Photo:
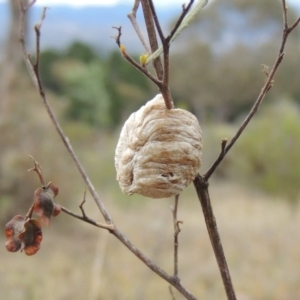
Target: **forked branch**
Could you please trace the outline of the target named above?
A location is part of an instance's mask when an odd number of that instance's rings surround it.
[[[187,6],[183,6],[183,10],[170,34],[166,38],[163,32],[152,0],[135,0],[133,8],[131,12],[128,16],[138,36],[147,52],[148,56],[158,51],[158,39],[156,33],[158,33],[163,51],[163,65],[159,54],[153,60],[152,58],[156,72],[156,76],[152,75],[147,69],[147,58],[142,54],[143,60],[140,65],[132,59],[126,52],[125,47],[120,43],[121,27],[113,27],[118,30],[118,36],[116,37],[116,41],[124,58],[153,82],[158,88],[163,96],[167,110],[174,108],[174,105],[169,86],[169,69],[170,65],[169,58],[171,40],[178,31],[179,28],[193,4],[194,0],[191,0]],[[148,35],[150,47],[150,50],[141,32],[139,26],[136,20],[136,15],[140,2],[142,7]],[[203,6],[208,2],[206,0]]]
[[[211,176],[240,136],[257,111],[260,105],[268,92],[273,86],[275,74],[284,56],[284,51],[287,39],[289,35],[296,27],[300,22],[300,17],[290,26],[288,26],[287,15],[287,10],[285,0],[282,1],[284,25],[280,47],[277,57],[271,70],[266,72],[267,78],[252,108],[242,124],[232,139],[227,144],[227,139],[223,139],[221,143],[221,152],[216,160],[206,173],[202,176],[198,175],[193,182],[198,195],[198,197],[202,206],[206,224],[219,268],[228,299],[235,300],[236,298],[231,279],[229,271],[217,226],[212,207],[209,195],[208,186],[208,181]]]
[[[174,267],[174,275],[170,275],[156,265],[130,242],[113,223],[112,218],[102,202],[80,162],[77,157],[68,139],[65,135],[50,106],[43,89],[39,72],[40,40],[41,27],[45,16],[46,10],[44,10],[40,23],[35,27],[36,37],[36,59],[34,63],[26,48],[24,38],[24,17],[27,11],[36,1],[32,1],[28,7],[23,7],[21,2],[21,22],[20,39],[25,61],[29,71],[30,76],[38,90],[46,110],[54,126],[83,179],[105,220],[105,224],[99,223],[88,218],[84,212],[82,202],[81,209],[82,215],[77,215],[63,207],[62,210],[74,217],[98,227],[106,229],[116,237],[138,258],[153,271],[169,283],[188,299],[196,299],[181,283],[177,276],[178,268]],[[212,166],[203,177],[197,176],[194,181],[194,185],[201,203],[205,218],[206,223],[211,241],[220,270],[228,299],[232,300],[236,299],[225,257],[213,212],[208,191],[208,181],[210,177],[239,137],[258,109],[265,96],[272,86],[275,73],[283,58],[286,41],[289,35],[300,22],[300,18],[292,25],[288,26],[285,1],[282,0],[283,5],[284,27],[282,41],[278,56],[257,99],[247,117],[236,134],[228,144],[226,140],[222,141],[220,155]],[[163,48],[163,77],[161,79],[157,72],[157,77],[153,76],[146,68],[146,63],[142,64],[136,63],[126,52],[126,48],[120,43],[121,32],[121,28],[118,28],[118,34],[116,40],[123,56],[132,64],[156,84],[163,95],[168,109],[173,108],[172,98],[169,89],[169,74],[168,76],[169,63],[168,59],[170,42],[174,37],[188,15],[188,10],[193,1],[190,1],[189,5],[183,9],[183,13],[176,24],[174,29],[166,39],[162,32],[154,9],[151,9],[151,16],[159,33]],[[152,0],[148,0],[150,7],[153,6]],[[204,0],[200,3],[204,5],[208,2]]]
[[[146,26],[148,37],[149,42],[151,51],[148,51],[148,55],[149,55],[154,52],[158,49],[158,41],[156,35],[155,26],[152,13],[151,12],[149,1],[145,0],[141,1],[143,12],[144,18]],[[155,69],[157,77],[160,81],[163,79],[164,73],[162,62],[160,57],[158,57],[154,60],[153,61],[153,65]]]
[[[105,207],[103,203],[96,192],[95,189],[86,173],[79,160],[68,139],[64,133],[50,105],[43,88],[41,81],[40,75],[38,69],[40,53],[40,32],[43,21],[45,18],[45,14],[46,10],[44,9],[40,23],[35,27],[36,37],[36,62],[33,62],[25,44],[24,33],[25,24],[24,23],[25,19],[25,15],[28,10],[35,2],[34,0],[26,7],[23,6],[22,1],[20,1],[20,8],[21,12],[20,17],[20,41],[24,59],[29,72],[29,74],[40,95],[46,110],[54,126],[65,146],[68,152],[72,158],[81,175],[89,190],[100,210],[107,224],[111,224],[112,220]]]
[[[148,45],[142,34],[142,33],[138,25],[136,18],[136,14],[140,4],[141,0],[135,0],[134,5],[131,12],[127,15],[132,24],[133,27],[136,33],[145,49],[148,54],[151,53],[151,50]]]
[[[171,207],[173,218],[174,236],[174,277],[178,277],[178,252],[179,244],[178,237],[181,230],[180,228],[180,224],[184,223],[183,222],[178,220],[177,217],[178,208],[179,200],[179,195],[177,195],[176,194],[175,199],[174,207]]]
[[[25,44],[24,35],[24,17],[28,9],[33,5],[35,1],[32,1],[27,8],[20,3],[21,9],[21,14],[20,18],[21,22],[20,35],[20,41],[25,62],[28,68],[29,74],[35,85],[40,95],[46,110],[53,124],[68,152],[75,164],[83,180],[91,194],[105,220],[105,224],[100,223],[87,217],[83,209],[83,205],[84,201],[82,202],[81,207],[82,215],[75,214],[62,206],[63,211],[71,216],[98,227],[106,229],[128,248],[132,253],[154,272],[166,281],[176,289],[187,299],[192,300],[196,300],[196,297],[194,296],[185,288],[177,277],[168,274],[155,264],[138,249],[131,242],[113,223],[113,221],[110,215],[96,191],[79,160],[68,139],[64,133],[52,110],[42,86],[40,75],[38,69],[38,65],[40,54],[40,50],[39,46],[40,40],[40,32],[43,21],[45,17],[45,11],[44,9],[41,21],[35,28],[36,36],[36,62],[32,61]],[[31,215],[31,210],[27,213]]]
[[[274,79],[276,72],[284,57],[284,51],[288,37],[293,30],[299,25],[300,21],[300,16],[292,25],[288,26],[287,10],[286,1],[282,0],[283,18],[283,27],[282,38],[278,53],[272,68],[270,72],[267,72],[267,77],[263,86],[259,94],[250,111],[236,133],[224,149],[222,148],[220,154],[216,160],[203,176],[203,178],[207,181],[211,176],[222,161],[226,155],[244,131],[247,126],[251,120],[258,110],[267,93],[269,92],[273,85]]]

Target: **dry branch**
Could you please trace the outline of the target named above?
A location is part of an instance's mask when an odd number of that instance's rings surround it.
[[[180,232],[180,229],[179,224],[183,223],[182,221],[178,221],[177,216],[178,207],[179,201],[179,195],[177,195],[176,197],[175,195],[175,200],[174,207],[172,207],[173,222],[174,228],[174,276],[177,277],[178,277],[178,249],[179,245],[178,236]]]
[[[211,176],[229,151],[243,132],[257,111],[260,105],[268,92],[272,87],[274,81],[274,77],[279,66],[283,59],[286,42],[289,35],[296,27],[300,22],[300,17],[290,26],[288,26],[287,17],[287,10],[285,0],[282,1],[284,25],[280,47],[278,55],[270,72],[267,73],[267,78],[252,108],[242,124],[230,142],[227,145],[227,139],[223,139],[221,143],[221,152],[216,160],[206,173],[202,176],[198,175],[193,182],[198,195],[203,211],[207,228],[214,251],[228,299],[235,300],[236,298],[229,271],[217,226],[217,224],[213,212],[208,189],[208,181]]]
[[[35,26],[36,40],[36,60],[33,62],[26,48],[24,37],[24,25],[25,15],[28,10],[36,1],[33,1],[25,8],[20,1],[21,13],[20,17],[21,23],[20,36],[20,40],[24,58],[29,74],[35,85],[40,95],[46,110],[54,126],[84,181],[105,220],[105,224],[100,223],[87,217],[83,209],[84,200],[80,206],[82,215],[75,214],[67,209],[62,207],[63,211],[71,216],[93,225],[107,230],[115,236],[121,242],[138,258],[154,272],[165,280],[176,289],[187,299],[197,299],[181,283],[178,277],[178,257],[177,257],[178,237],[179,230],[177,218],[177,201],[176,208],[176,214],[174,206],[174,275],[169,275],[155,264],[130,242],[114,224],[112,218],[102,202],[78,158],[69,141],[57,120],[47,99],[41,81],[39,72],[40,56],[40,42],[41,28],[46,15],[46,10],[44,10],[39,24]],[[211,204],[208,189],[208,181],[211,176],[240,136],[257,111],[265,96],[272,87],[274,77],[278,67],[282,61],[287,38],[300,22],[300,17],[290,26],[288,24],[286,2],[282,0],[284,25],[281,44],[278,55],[264,85],[247,117],[237,132],[229,143],[224,139],[221,144],[221,152],[219,156],[206,173],[202,176],[198,175],[193,182],[199,199],[201,203],[208,231],[219,268],[228,299],[235,300],[236,298],[229,271],[222,246]],[[183,11],[170,35],[165,37],[161,29],[152,0],[136,0],[132,13],[134,20],[139,1],[144,6],[148,5],[148,13],[144,9],[145,19],[151,19],[153,24],[154,23],[159,34],[163,49],[163,73],[156,67],[157,78],[148,71],[145,66],[138,64],[126,53],[126,48],[120,43],[121,32],[121,28],[118,28],[118,34],[116,40],[122,54],[132,65],[138,69],[157,85],[163,95],[167,109],[173,109],[173,104],[169,87],[169,57],[170,43],[179,29],[188,12],[192,5],[193,1],[189,2],[188,6],[183,8]],[[151,38],[150,45],[152,53],[158,45],[153,44],[154,38]],[[205,5],[207,1],[198,1]]]
[[[41,22],[35,27],[36,37],[36,61],[33,62],[26,47],[24,36],[24,25],[25,15],[28,10],[36,1],[32,1],[26,8],[20,3],[21,10],[20,19],[21,23],[20,34],[20,41],[24,59],[28,69],[30,77],[34,83],[41,97],[42,101],[49,116],[56,130],[78,170],[105,220],[106,224],[102,224],[89,218],[84,214],[81,216],[74,213],[63,207],[62,208],[63,211],[71,216],[101,228],[106,229],[118,239],[138,258],[155,273],[165,280],[181,293],[186,299],[192,300],[196,300],[196,297],[191,294],[181,283],[177,277],[168,274],[155,264],[138,249],[130,241],[113,223],[113,221],[110,215],[99,196],[80,162],[67,137],[64,133],[56,117],[55,116],[49,103],[43,88],[38,68],[39,67],[40,47],[41,27],[45,16],[46,10],[43,11]]]
[[[282,0],[283,16],[283,27],[282,38],[278,54],[276,58],[272,68],[270,72],[263,72],[268,76],[259,94],[250,111],[236,133],[224,149],[222,146],[222,150],[219,156],[216,160],[203,176],[207,182],[211,176],[222,161],[228,152],[236,142],[243,132],[251,120],[258,110],[267,93],[269,92],[273,85],[276,72],[284,57],[284,51],[289,34],[297,27],[300,22],[300,17],[290,26],[288,25],[287,10],[285,0]]]

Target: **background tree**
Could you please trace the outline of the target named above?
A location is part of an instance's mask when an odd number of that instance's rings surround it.
[[[205,13],[200,15],[198,21],[194,22],[179,39],[180,44],[178,53],[174,53],[172,59],[172,89],[174,93],[174,97],[180,101],[184,100],[202,121],[232,122],[248,111],[252,102],[265,78],[260,65],[264,64],[271,67],[272,59],[275,55],[277,38],[281,32],[282,16],[280,10],[280,1],[242,1],[230,0],[225,3],[218,1],[205,9]],[[286,51],[288,53],[285,65],[277,74],[274,88],[275,92],[267,96],[274,98],[288,94],[290,98],[299,99],[299,86],[296,82],[298,71],[297,65],[300,33],[298,29],[289,41]],[[289,15],[291,19],[295,18],[296,13],[289,6]]]
[[[0,78],[0,122],[2,123],[9,110],[7,106],[11,103],[10,98],[11,91],[15,86],[17,82],[17,74],[21,67],[22,63],[22,53],[18,45],[19,27],[20,26],[19,19],[19,5],[18,1],[10,0],[10,11],[11,15],[9,31],[6,42],[1,61]],[[23,0],[24,5],[28,3],[27,0]],[[25,29],[25,35],[27,31],[27,27]],[[27,19],[24,23],[27,24]],[[30,17],[28,15],[26,18]]]

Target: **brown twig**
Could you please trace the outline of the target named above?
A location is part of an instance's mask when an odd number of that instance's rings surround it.
[[[163,34],[159,20],[156,12],[155,7],[152,0],[144,0],[144,2],[147,2],[151,11],[152,17],[157,31],[162,44],[164,44],[165,40],[164,34]]]
[[[184,8],[175,25],[170,34],[166,38],[162,31],[158,17],[152,0],[148,0],[149,5],[151,10],[151,14],[153,18],[156,28],[162,44],[163,50],[163,68],[164,72],[163,73],[162,84],[160,90],[164,98],[166,106],[169,109],[173,108],[174,106],[171,94],[169,87],[169,75],[170,63],[169,59],[170,53],[170,43],[171,39],[182,22],[184,18],[190,9],[194,1],[194,0],[190,1],[187,7]]]
[[[81,216],[74,213],[63,207],[62,210],[66,213],[76,218],[101,228],[108,229],[110,233],[114,235],[121,242],[137,257],[154,272],[174,287],[188,300],[196,300],[196,297],[194,296],[183,286],[178,278],[170,275],[156,265],[138,249],[130,241],[113,223],[112,219],[98,195],[94,187],[86,173],[70,143],[59,124],[50,106],[41,84],[40,75],[34,67],[34,64],[31,60],[26,47],[24,37],[24,15],[29,7],[23,7],[21,3],[21,18],[20,41],[23,53],[24,59],[29,70],[29,74],[38,90],[46,110],[53,124],[68,152],[75,164],[82,178],[90,192],[105,220],[107,224],[102,224],[91,219],[86,216]],[[36,27],[36,38],[40,40],[40,27]],[[40,54],[36,54],[37,58]],[[39,50],[39,47],[35,48]]]
[[[34,171],[35,172],[36,172],[43,187],[44,185],[45,187],[45,183],[42,172],[42,169],[40,165],[33,157],[34,156],[28,155],[33,161],[34,165],[34,167],[29,169],[28,172]]]
[[[72,147],[68,139],[64,133],[57,119],[54,114],[46,96],[41,83],[40,75],[36,67],[35,68],[36,63],[33,63],[27,50],[24,37],[24,17],[28,9],[32,6],[35,1],[33,1],[28,7],[24,7],[20,1],[21,10],[21,14],[20,18],[21,22],[20,35],[20,41],[24,59],[28,69],[29,74],[35,85],[41,97],[46,110],[54,126],[65,146],[68,152],[72,158],[89,190],[100,210],[105,220],[109,224],[113,223],[112,222],[111,218],[95,190],[95,189],[86,173]],[[40,36],[41,22],[39,26],[35,27],[36,37],[36,50],[39,50]],[[39,57],[39,53],[36,53],[36,57]],[[44,13],[42,19],[42,21],[44,17]]]
[[[166,108],[169,109],[175,108],[169,86],[169,68],[170,64],[169,60],[170,44],[171,39],[182,22],[184,18],[192,6],[194,0],[191,0],[187,6],[183,6],[183,10],[170,34],[166,38],[164,35],[152,0],[136,0],[133,7],[132,11],[128,16],[131,21],[134,28],[141,41],[148,53],[150,52],[143,37],[136,21],[136,13],[141,1],[145,21],[150,45],[151,51],[153,54],[158,48],[158,43],[156,33],[157,30],[163,49],[163,65],[162,65],[160,56],[153,60],[155,71],[156,69],[157,78],[146,70],[146,65],[139,65],[127,54],[125,48],[120,43],[120,39],[121,31],[119,27],[114,27],[120,31],[116,39],[118,45],[124,58],[156,84],[160,91],[164,99]]]
[[[134,5],[131,12],[127,15],[127,16],[131,22],[134,29],[142,44],[147,52],[147,53],[151,53],[151,50],[145,40],[142,34],[136,19],[136,15],[139,5],[141,1],[142,0],[135,0]]]
[[[169,290],[172,300],[176,300],[174,293],[172,289],[172,286],[169,286]]]
[[[161,277],[170,284],[182,294],[186,299],[191,300],[197,300],[197,298],[189,291],[184,287],[178,277],[172,276],[168,274],[149,259],[144,255],[144,253],[138,250],[116,227],[115,230],[111,233],[114,235],[132,252],[144,263],[154,272]]]
[[[80,211],[81,209],[82,215],[83,217],[87,217],[86,216],[83,206],[85,204],[86,200],[86,188],[85,186],[83,199],[80,205],[79,204]]]
[[[167,41],[162,31],[156,12],[155,7],[152,0],[148,0],[149,6],[151,10],[151,15],[153,19],[159,36],[163,47],[163,72],[162,83],[160,87],[160,91],[163,96],[165,103],[167,109],[171,109],[174,108],[174,104],[172,98],[169,86],[169,58],[170,44],[168,40]]]
[[[43,187],[45,187],[45,183],[42,172],[42,169],[39,163],[35,160],[33,156],[29,155],[28,155],[32,160],[34,164],[34,167],[29,169],[28,172],[35,171],[38,176],[41,183]],[[25,217],[25,219],[31,219],[32,217],[34,207],[35,203],[33,202],[27,213]]]
[[[115,39],[118,46],[120,50],[123,57],[132,65],[136,68],[142,73],[146,76],[154,83],[159,87],[162,85],[161,81],[159,80],[150,73],[146,68],[146,66],[140,64],[135,61],[131,56],[127,54],[125,46],[121,44],[122,27],[120,26],[118,27],[116,26],[111,27],[115,29],[118,31],[118,35],[113,37]]]
[[[33,202],[28,211],[25,217],[25,220],[29,219],[33,218],[32,217],[34,206],[35,203]]]
[[[163,68],[161,63],[160,56],[154,60],[154,65],[158,78],[156,78],[149,73],[150,72],[145,73],[145,66],[141,66],[131,59],[131,57],[126,53],[125,48],[120,48],[122,53],[123,57],[144,74],[153,82],[157,85],[164,99],[167,110],[174,108],[174,105],[172,97],[169,86],[169,66],[170,64],[169,59],[170,43],[171,39],[182,22],[187,13],[190,9],[194,1],[195,0],[191,0],[187,6],[188,7],[183,7],[183,11],[171,32],[168,37],[165,37],[162,31],[158,17],[155,10],[155,7],[152,0],[136,0],[132,11],[129,15],[131,21],[135,29],[143,44],[146,44],[142,36],[141,36],[139,28],[135,18],[139,3],[140,1],[142,6],[151,49],[152,53],[158,48],[158,44],[156,34],[156,29],[159,36],[162,44],[163,50]],[[121,43],[118,43],[118,39],[116,38],[117,43],[120,47]]]
[[[171,40],[174,35],[184,19],[186,15],[190,10],[194,2],[194,0],[190,0],[189,4],[187,6],[183,5],[182,8],[183,8],[182,12],[177,21],[175,25],[166,39],[166,40],[169,44]]]
[[[173,217],[174,233],[174,277],[178,277],[178,246],[179,248],[178,236],[181,230],[179,226],[179,224],[182,224],[183,222],[177,220],[177,215],[179,199],[179,195],[177,195],[176,194],[175,199],[174,207],[171,208]]]
[[[272,88],[274,80],[274,76],[283,58],[285,46],[288,36],[292,31],[300,22],[300,17],[289,28],[287,20],[287,14],[285,0],[282,0],[283,8],[284,27],[282,36],[282,40],[278,55],[270,72],[265,67],[263,70],[267,77],[263,87],[256,100],[252,108],[237,132],[228,144],[226,139],[223,139],[221,143],[221,152],[216,160],[206,173],[202,176],[198,175],[194,180],[194,184],[197,194],[202,206],[206,224],[214,251],[218,264],[228,299],[235,300],[236,298],[230,275],[218,230],[211,204],[208,189],[208,181],[211,176],[234,144],[240,136],[257,111],[264,98],[268,91]]]
[[[221,275],[223,283],[227,296],[228,300],[236,300],[236,297],[229,270],[226,260],[224,252],[221,241],[213,211],[208,190],[208,182],[202,177],[199,174],[194,180],[194,185],[199,199],[201,204],[206,224],[209,235],[218,265]]]
[[[146,26],[151,52],[148,52],[148,54],[154,53],[158,48],[158,43],[156,35],[155,27],[153,17],[148,0],[141,0],[144,18]],[[160,57],[158,57],[153,61],[153,65],[156,72],[157,78],[161,81],[163,78],[164,71]]]
[[[282,39],[278,53],[277,57],[270,72],[267,72],[267,78],[259,94],[250,111],[236,133],[227,145],[221,152],[216,160],[203,176],[203,178],[207,181],[211,176],[240,136],[242,134],[249,123],[258,110],[268,91],[272,88],[274,81],[274,77],[278,68],[282,61],[284,56],[284,51],[287,39],[290,33],[299,25],[300,21],[300,17],[290,26],[288,25],[287,14],[287,9],[286,5],[285,0],[282,0],[283,14],[283,21],[284,25],[283,26]]]
[[[61,206],[61,210],[67,214],[80,220],[95,226],[100,228],[110,230],[108,231],[113,231],[115,227],[114,226],[113,224],[104,224],[94,220],[86,216],[85,212],[84,215],[79,215],[60,205]]]

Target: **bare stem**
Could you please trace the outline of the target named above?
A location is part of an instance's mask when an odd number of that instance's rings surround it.
[[[25,220],[33,218],[32,217],[32,215],[34,207],[34,202],[33,202],[28,211],[25,217]]]
[[[159,80],[155,77],[147,70],[145,66],[141,65],[134,60],[131,56],[127,54],[125,46],[121,44],[122,27],[120,26],[118,27],[114,26],[112,27],[118,31],[118,35],[114,37],[123,57],[132,65],[147,77],[154,83],[159,87],[162,85],[161,81]]]
[[[107,223],[113,223],[111,218],[95,190],[95,189],[86,173],[70,143],[69,140],[64,133],[57,119],[54,114],[48,101],[42,86],[39,72],[37,67],[38,63],[39,53],[36,53],[37,61],[33,63],[28,52],[25,44],[24,33],[24,15],[29,8],[24,8],[21,3],[21,22],[20,41],[22,49],[25,62],[29,71],[29,74],[39,92],[46,110],[55,128],[78,169],[82,177],[100,210],[104,218]],[[39,50],[40,36],[40,29],[43,21],[45,17],[44,15],[45,11],[43,11],[41,22],[38,26],[35,26],[36,36],[36,50],[40,51]],[[29,7],[32,5],[31,3]]]
[[[221,241],[213,211],[208,190],[208,184],[202,176],[198,175],[194,180],[194,185],[199,199],[201,204],[206,224],[209,235],[218,265],[221,275],[223,283],[227,296],[227,300],[236,300],[236,297],[229,270],[226,260],[224,252]]]
[[[145,256],[143,252],[139,251],[125,236],[116,228],[111,233],[117,237],[121,242],[143,262],[154,272],[157,274],[169,283],[181,293],[186,299],[191,300],[197,300],[197,298],[189,291],[184,287],[178,277],[168,275],[165,271],[160,268]]]
[[[162,83],[160,87],[160,91],[164,99],[165,103],[167,109],[171,109],[175,107],[173,101],[169,87],[169,59],[170,43],[165,37],[162,31],[158,17],[156,13],[155,7],[152,0],[148,0],[149,7],[151,11],[149,13],[152,17],[154,21],[156,29],[160,38],[163,48],[163,70]],[[155,34],[155,30],[153,28],[154,32]],[[155,51],[158,48],[156,47]]]
[[[87,217],[85,213],[83,215],[79,215],[60,205],[61,206],[61,210],[67,214],[80,220],[90,224],[97,227],[104,229],[106,229],[110,231],[113,231],[115,227],[114,226],[113,224],[104,224],[94,220],[88,217]]]
[[[82,214],[83,217],[87,217],[86,216],[83,206],[85,204],[86,200],[86,188],[85,186],[83,200],[79,206],[80,210],[81,210]]]
[[[287,13],[287,9],[286,5],[285,0],[282,0],[283,14],[283,23],[284,23],[283,27],[282,38],[278,54],[272,67],[271,71],[267,73],[267,78],[259,94],[250,111],[236,133],[227,145],[221,152],[216,160],[203,176],[206,181],[208,180],[222,161],[226,155],[244,131],[247,126],[251,120],[258,110],[260,106],[266,95],[273,86],[274,78],[278,68],[282,61],[284,56],[284,51],[289,34],[297,27],[300,22],[300,17],[290,26],[288,26]]]
[[[192,6],[194,0],[191,0],[187,6],[183,6],[183,11],[170,34],[167,38],[164,35],[152,0],[136,0],[132,11],[128,16],[132,22],[133,26],[144,46],[148,52],[148,48],[142,36],[138,25],[136,21],[136,13],[141,2],[143,11],[152,54],[158,49],[158,43],[156,33],[157,32],[161,41],[163,52],[163,65],[159,55],[154,57],[154,65],[157,75],[157,79],[146,70],[146,64],[141,66],[134,61],[126,52],[124,47],[121,48],[120,39],[120,28],[119,31],[119,35],[115,38],[121,50],[123,57],[144,74],[153,82],[157,85],[164,99],[166,108],[169,109],[175,108],[169,86],[169,68],[170,64],[169,57],[171,39],[173,38]],[[203,7],[206,4],[202,4]]]
[[[153,17],[148,0],[141,0],[144,18],[148,35],[151,51],[149,54],[154,53],[158,48],[158,43],[156,35],[155,27]],[[153,63],[157,76],[157,78],[161,81],[163,77],[164,72],[162,64],[161,59],[162,58],[158,57],[153,61]]]
[[[142,0],[135,0],[135,2],[131,12],[127,15],[132,24],[133,27],[141,42],[148,54],[152,53],[151,52],[151,50],[145,40],[142,34],[136,19],[136,15],[139,5],[141,1]]]
[[[172,207],[173,222],[174,228],[174,277],[178,277],[178,246],[179,248],[178,236],[181,230],[179,226],[179,224],[182,224],[183,222],[177,220],[177,215],[179,199],[179,195],[176,195],[175,198],[174,207]]]
[[[34,167],[28,170],[28,172],[32,171],[36,172],[43,187],[44,185],[45,187],[45,183],[42,172],[42,169],[40,165],[33,157],[34,156],[28,155],[33,161],[34,163]]]
[[[172,300],[176,300],[175,296],[172,289],[172,286],[169,286],[169,290]]]
[[[194,2],[194,0],[190,0],[189,4],[185,7],[184,5],[182,13],[178,19],[174,27],[169,35],[166,39],[168,42],[169,43],[183,21],[185,17],[190,10]]]
[[[194,296],[183,286],[178,278],[170,275],[156,265],[138,249],[132,244],[128,238],[124,236],[121,232],[113,223],[113,221],[110,215],[104,206],[96,191],[79,160],[68,139],[65,135],[52,110],[47,99],[42,86],[39,73],[35,67],[37,63],[33,63],[29,55],[25,44],[24,35],[24,15],[28,9],[21,6],[21,21],[20,40],[24,58],[28,68],[30,76],[38,90],[46,110],[53,124],[68,152],[75,164],[82,178],[90,192],[105,220],[107,224],[102,224],[87,217],[85,213],[81,216],[70,211],[62,206],[62,210],[69,215],[88,223],[101,228],[106,229],[116,237],[121,242],[137,257],[154,272],[174,287],[188,300],[196,300],[196,297]],[[36,38],[40,40],[40,30],[41,26],[35,26]],[[38,40],[36,49],[39,51],[39,42]],[[39,53],[37,53],[35,57],[39,57]]]

